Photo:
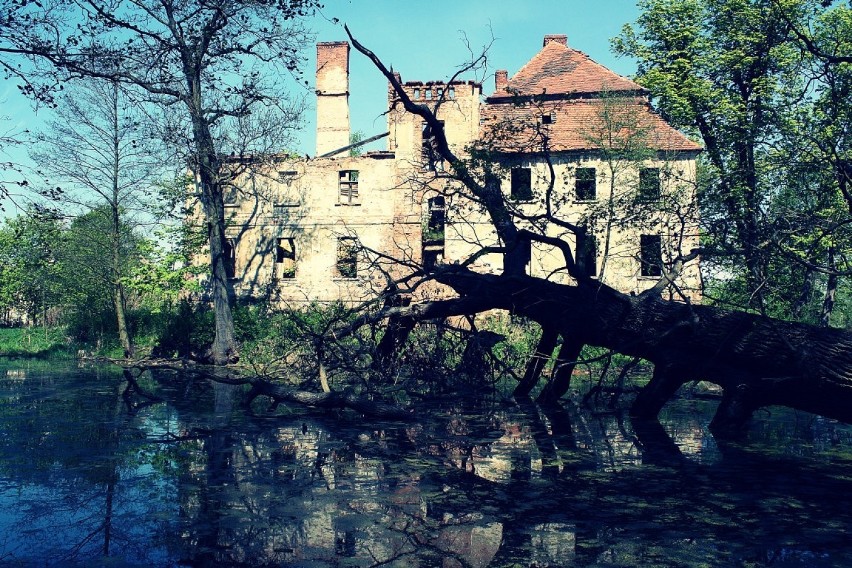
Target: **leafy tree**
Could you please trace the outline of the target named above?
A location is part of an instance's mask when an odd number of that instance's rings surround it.
[[[150,214],[153,206],[148,188],[153,176],[161,169],[155,142],[143,131],[140,116],[132,101],[117,81],[89,79],[75,82],[56,102],[52,118],[43,130],[34,136],[30,148],[30,157],[53,182],[62,184],[63,192],[60,199],[68,214],[74,211],[93,212],[97,219],[108,215],[109,224],[99,223],[98,229],[103,229],[105,233],[92,235],[98,256],[92,258],[99,269],[108,267],[107,273],[87,282],[92,288],[82,288],[95,297],[100,297],[103,286],[109,294],[121,344],[126,357],[133,357],[135,349],[127,321],[126,307],[127,301],[124,281],[128,268],[125,264],[128,224],[136,225],[151,221]],[[77,267],[88,273],[87,267]],[[76,234],[72,225],[71,237]]]
[[[42,77],[91,76],[136,86],[157,106],[167,141],[186,149],[185,158],[195,172],[200,206],[206,225],[211,261],[211,287],[217,327],[211,357],[220,364],[234,356],[235,348],[231,300],[233,291],[227,277],[225,223],[223,194],[242,162],[225,158],[229,154],[258,156],[284,147],[281,139],[295,123],[298,108],[287,106],[288,98],[280,78],[297,73],[301,49],[310,40],[301,23],[317,6],[314,0],[267,2],[263,0],[176,1],[122,0],[116,3],[97,0],[69,3],[59,0],[30,3],[3,0],[4,19],[0,28],[0,53],[29,55],[34,61],[52,66]],[[34,74],[25,78],[32,85]]]
[[[50,313],[63,304],[63,290],[60,261],[64,235],[60,220],[51,212],[38,209],[31,209],[24,214],[8,220],[0,232],[0,257],[2,264],[0,283],[2,290],[0,296],[6,309],[13,309],[27,315],[30,322],[47,325]]]
[[[116,303],[120,301],[120,312],[123,318],[126,311],[125,278],[139,261],[139,239],[133,234],[132,227],[119,220],[117,235],[114,231],[114,212],[111,206],[103,205],[75,218],[65,233],[61,250],[60,273],[66,305],[73,312],[68,314],[73,327],[81,340],[100,339],[106,330],[117,330],[122,346],[126,350],[125,342],[128,337],[121,337],[121,325],[127,325],[125,321],[116,318]]]

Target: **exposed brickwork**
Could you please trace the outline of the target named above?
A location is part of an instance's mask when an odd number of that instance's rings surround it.
[[[345,146],[349,144],[350,130],[349,105],[348,101],[349,91],[349,54],[350,48],[348,42],[326,42],[317,44],[317,62],[316,83],[317,105],[317,126],[316,151],[318,156]]]

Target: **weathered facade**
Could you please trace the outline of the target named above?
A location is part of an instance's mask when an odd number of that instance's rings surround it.
[[[420,104],[436,105],[452,151],[464,157],[475,146],[500,168],[506,200],[524,224],[574,244],[574,237],[558,224],[540,219],[547,208],[556,217],[586,228],[590,237],[580,253],[599,279],[624,292],[638,292],[657,282],[661,269],[673,258],[698,246],[695,160],[700,147],[669,126],[651,110],[644,89],[567,46],[566,36],[546,36],[542,50],[510,79],[506,70],[495,73],[495,92],[483,98],[482,85],[475,82],[402,82],[407,95]],[[282,305],[341,300],[354,303],[367,300],[392,279],[438,263],[463,262],[485,247],[498,245],[493,228],[480,207],[463,192],[431,150],[430,135],[419,117],[404,112],[389,88],[387,150],[350,156],[348,43],[338,42],[317,44],[317,158],[285,159],[244,174],[227,201],[234,287],[238,297],[265,298]],[[570,281],[558,251],[533,244],[528,269],[530,274],[559,281]],[[680,293],[698,299],[698,270],[695,262],[681,275]],[[503,268],[500,254],[480,255],[472,265],[480,271],[498,272]],[[424,288],[420,293],[437,294],[436,288]]]

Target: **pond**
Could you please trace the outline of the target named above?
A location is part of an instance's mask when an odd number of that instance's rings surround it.
[[[424,567],[547,566],[852,566],[852,428],[829,420],[779,409],[760,414],[746,439],[736,444],[716,442],[706,429],[715,402],[683,399],[667,406],[660,424],[633,424],[619,413],[593,414],[569,408],[556,413],[490,399],[460,400],[419,408],[417,419],[407,423],[369,421],[347,413],[252,417],[239,407],[239,387],[191,381],[173,374],[141,377],[140,384],[164,401],[128,392],[121,372],[111,368],[72,368],[8,362],[0,364],[0,564],[15,566],[420,566]]]

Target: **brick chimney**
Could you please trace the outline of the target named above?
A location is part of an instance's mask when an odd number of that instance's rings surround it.
[[[547,45],[552,42],[555,42],[567,46],[567,35],[561,35],[558,34],[554,35],[545,35],[543,42],[543,47]]]
[[[495,89],[497,92],[501,92],[505,90],[508,84],[508,74],[507,70],[497,70],[495,73]]]
[[[324,42],[317,45],[316,92],[317,96],[316,139],[316,156],[350,145],[350,121],[348,100],[349,92],[349,42]]]

